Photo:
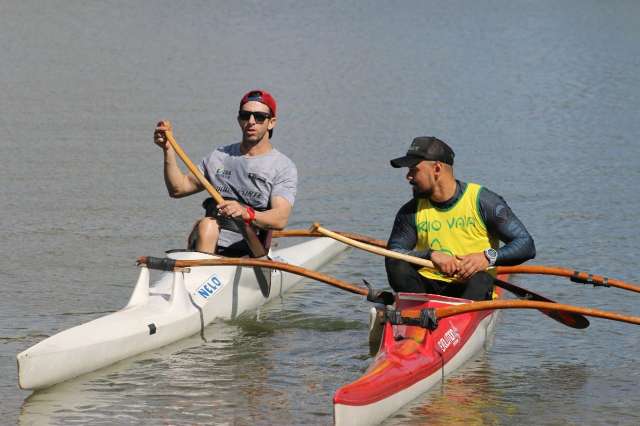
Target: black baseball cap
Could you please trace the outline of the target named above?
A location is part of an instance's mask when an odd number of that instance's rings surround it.
[[[415,138],[405,156],[394,159],[390,161],[392,167],[396,168],[405,167],[413,167],[423,160],[438,161],[453,166],[455,154],[452,149],[446,143],[439,139],[431,136],[423,136]]]

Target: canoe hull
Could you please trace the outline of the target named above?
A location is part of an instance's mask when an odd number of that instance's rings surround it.
[[[485,348],[492,337],[497,319],[498,311],[483,311],[442,319],[439,324],[435,331],[427,331],[418,327],[384,325],[383,335],[379,351],[365,374],[357,380],[337,390],[334,396],[334,421],[336,425],[366,425],[377,424],[442,381],[443,377],[455,371]],[[451,298],[426,294],[407,294],[398,295],[398,309],[419,309],[429,307],[437,307],[469,302],[462,299]]]
[[[158,348],[198,333],[207,325],[217,319],[231,319],[247,311],[253,310],[283,294],[302,279],[299,275],[273,270],[271,294],[266,299],[260,292],[253,268],[230,266],[205,266],[190,268],[190,272],[160,272],[157,280],[150,284],[150,271],[143,267],[129,302],[124,308],[116,312],[61,332],[48,338],[17,355],[19,384],[22,389],[42,389],[150,350]],[[274,259],[310,269],[318,269],[346,249],[345,245],[326,238],[318,238],[271,253]],[[212,258],[212,256],[191,252],[174,252],[167,256],[177,259]]]

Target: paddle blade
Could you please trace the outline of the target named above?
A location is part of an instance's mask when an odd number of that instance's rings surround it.
[[[582,315],[563,311],[540,309],[540,312],[561,323],[572,328],[581,329],[587,328],[590,324],[587,318]],[[506,281],[494,278],[494,284],[506,290],[523,299],[537,301],[555,303],[556,302],[543,296],[526,289],[520,287]]]
[[[246,223],[240,218],[234,218],[234,219],[244,238],[250,251],[250,256],[254,258],[264,258],[268,255],[268,251],[258,237],[255,229],[250,225]]]
[[[540,311],[549,317],[563,324],[576,329],[584,329],[588,327],[590,323],[586,317],[579,315],[561,311],[553,311],[541,309]]]
[[[253,267],[259,287],[262,294],[265,298],[269,298],[271,287],[271,269],[267,268],[257,267]],[[270,260],[266,257],[264,257],[265,260]]]

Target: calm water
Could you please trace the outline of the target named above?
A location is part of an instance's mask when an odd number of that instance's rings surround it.
[[[280,119],[273,142],[298,164],[301,180],[291,228],[300,228],[318,220],[328,227],[387,238],[397,208],[411,196],[402,172],[389,167],[388,160],[403,153],[415,135],[436,135],[450,142],[456,152],[456,173],[462,179],[479,181],[504,196],[535,237],[539,264],[562,265],[638,282],[640,185],[640,3],[636,1],[497,1],[312,2],[166,2],[0,1],[0,127],[4,154],[0,160],[0,278],[4,295],[0,302],[0,415],[9,424],[331,424],[331,398],[336,388],[360,375],[369,363],[366,335],[366,301],[311,281],[281,300],[236,321],[215,323],[206,329],[207,343],[192,338],[35,395],[18,390],[14,355],[50,335],[123,307],[136,279],[135,257],[184,246],[184,235],[200,212],[201,195],[177,201],[168,198],[162,180],[161,153],[151,142],[155,121],[169,117],[185,150],[197,160],[219,144],[236,141],[239,133],[234,117],[241,93],[256,86],[271,90],[279,102]],[[640,327],[598,320],[584,332],[566,328],[536,312],[504,312],[492,347],[439,387],[386,421],[388,425],[441,424],[640,424]],[[614,289],[578,287],[567,280],[521,276],[514,281],[558,301],[640,315],[640,295]],[[364,278],[385,287],[381,258],[352,251],[324,271],[353,283]]]

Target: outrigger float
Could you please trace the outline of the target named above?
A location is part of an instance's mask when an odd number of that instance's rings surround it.
[[[152,283],[149,267],[145,264],[141,264],[140,274],[129,301],[121,310],[61,332],[42,341],[17,355],[19,386],[23,389],[35,390],[45,388],[153,349],[161,347],[201,332],[208,324],[217,319],[232,319],[243,313],[257,308],[271,300],[280,297],[304,277],[275,269],[268,271],[271,275],[271,287],[269,296],[265,297],[259,288],[256,268],[237,266],[195,266],[187,268],[167,268],[159,273],[158,279]],[[322,267],[349,247],[330,238],[314,238],[296,245],[273,251],[270,257],[281,262],[314,270]],[[174,261],[205,261],[220,258],[199,252],[175,251],[167,254],[164,263],[170,264]]]

